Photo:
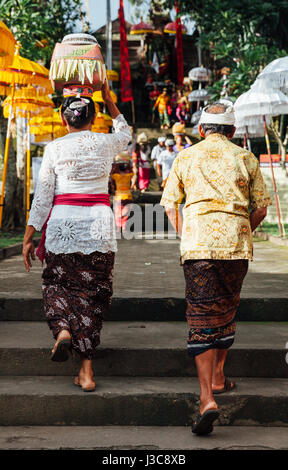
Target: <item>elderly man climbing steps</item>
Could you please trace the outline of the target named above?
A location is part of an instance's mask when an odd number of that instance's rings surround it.
[[[250,152],[229,142],[235,131],[233,106],[216,103],[205,108],[202,112],[199,128],[201,135],[205,140],[180,152],[174,162],[162,198],[161,203],[166,209],[169,218],[181,237],[181,263],[184,269],[187,307],[186,316],[189,327],[188,346],[188,354],[195,359],[200,385],[200,412],[192,426],[192,431],[197,434],[207,434],[213,431],[213,422],[219,417],[219,411],[213,395],[231,390],[237,385],[225,377],[223,368],[229,347],[233,344],[236,327],[235,317],[240,298],[242,284],[248,269],[248,260],[252,260],[253,252],[252,233],[265,216],[271,201],[261,174],[258,161]],[[186,200],[183,210],[183,221],[178,209],[185,196]]]

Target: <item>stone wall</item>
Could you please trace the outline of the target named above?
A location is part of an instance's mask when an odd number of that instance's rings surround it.
[[[282,168],[278,167],[274,167],[274,173],[278,191],[282,213],[284,223],[288,223],[288,168],[287,172]],[[271,198],[273,201],[273,205],[269,207],[267,216],[265,221],[271,223],[277,223],[277,216],[275,204],[273,188],[271,171],[270,167],[261,167],[261,171],[263,175],[264,179],[269,191]]]

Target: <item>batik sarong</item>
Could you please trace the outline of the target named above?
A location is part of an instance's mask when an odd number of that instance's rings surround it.
[[[103,315],[111,305],[113,269],[115,253],[111,252],[106,253],[94,252],[90,254],[73,253],[69,254],[56,254],[49,252],[45,256],[46,266],[43,271],[42,280],[42,286],[45,314],[50,328],[55,339],[61,330],[68,330],[72,338],[72,348],[84,358],[92,360],[95,355],[96,349],[100,342],[100,336],[103,320]]]
[[[204,352],[212,348],[227,349],[233,345],[236,328],[235,316],[240,300],[240,295],[242,284],[248,269],[248,260],[186,260],[183,266],[186,283],[186,298],[187,304],[186,317],[189,327],[189,332],[187,344],[189,356],[195,356]]]

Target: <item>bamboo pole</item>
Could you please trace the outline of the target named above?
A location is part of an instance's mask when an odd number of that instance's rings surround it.
[[[285,228],[283,232],[284,225],[282,221],[281,214],[281,210],[279,198],[275,178],[273,164],[271,154],[271,150],[269,137],[268,132],[266,118],[264,114],[263,116],[263,120],[265,137],[268,156],[269,158],[272,177],[273,188],[275,201],[277,216],[278,220],[279,234],[281,238],[284,236],[285,230]]]
[[[4,159],[4,163],[2,181],[2,185],[0,201],[0,229],[2,228],[3,210],[4,206],[5,192],[6,179],[7,175],[8,161],[9,149],[11,134],[11,124],[13,116],[13,107],[15,91],[15,83],[12,84],[11,101],[9,111],[9,115],[7,127],[6,139],[5,146]]]
[[[27,145],[26,176],[26,223],[28,222],[30,207],[30,182],[31,162],[31,154],[30,133],[30,112],[28,112],[27,134]]]
[[[199,111],[200,107],[200,100],[198,100],[197,103],[197,111]],[[202,88],[202,84],[200,81],[198,85],[198,90],[201,90]]]
[[[252,148],[251,147],[251,141],[249,136],[248,127],[249,126],[245,126],[246,138],[248,149],[251,153]]]
[[[134,125],[135,123],[135,109],[134,100],[131,101],[132,113],[132,121]]]
[[[246,134],[244,134],[243,139],[243,148],[247,150],[247,143]]]

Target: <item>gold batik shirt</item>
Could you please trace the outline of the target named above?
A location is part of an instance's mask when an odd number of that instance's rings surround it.
[[[190,259],[253,259],[253,248],[252,235],[249,217],[250,211],[273,204],[272,203],[261,173],[258,161],[252,153],[230,142],[228,138],[220,134],[209,134],[207,138],[199,143],[180,152],[174,162],[160,203],[167,208],[173,208],[178,209],[184,198],[186,199],[183,209],[183,228],[181,242],[181,263]]]

